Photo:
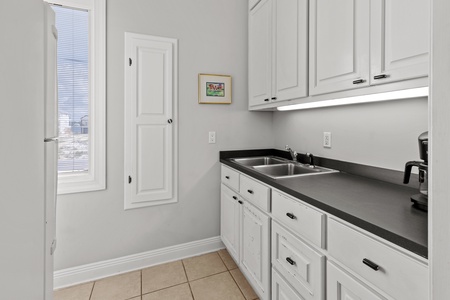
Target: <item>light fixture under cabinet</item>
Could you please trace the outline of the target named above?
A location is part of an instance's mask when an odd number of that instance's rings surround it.
[[[277,108],[278,111],[298,110],[333,106],[354,104],[361,103],[365,103],[376,102],[401,99],[414,98],[428,96],[429,91],[428,87],[423,87],[419,88],[409,89],[389,92],[378,93],[374,94],[342,98],[313,102],[305,103],[283,106]]]

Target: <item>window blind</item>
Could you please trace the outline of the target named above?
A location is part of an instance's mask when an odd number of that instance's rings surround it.
[[[89,12],[60,6],[53,6],[56,17],[56,25],[58,32],[57,57],[58,87],[59,122],[59,136],[58,169],[58,173],[66,173],[85,172],[89,171],[89,92],[90,88],[89,83]]]

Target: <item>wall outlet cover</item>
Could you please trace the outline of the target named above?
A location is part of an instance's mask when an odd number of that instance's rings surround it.
[[[323,147],[326,148],[331,148],[331,132],[324,132],[323,135]]]

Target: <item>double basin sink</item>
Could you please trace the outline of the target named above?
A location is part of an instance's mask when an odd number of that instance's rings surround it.
[[[240,165],[254,170],[260,173],[270,177],[274,179],[279,179],[296,177],[303,176],[322,174],[332,173],[337,171],[332,169],[326,168],[319,166],[312,166],[307,164],[303,164],[285,159],[273,156],[264,156],[262,157],[238,158],[230,159],[234,162]]]

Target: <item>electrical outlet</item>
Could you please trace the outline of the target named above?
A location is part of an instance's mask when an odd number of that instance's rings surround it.
[[[331,148],[331,132],[323,132],[323,147],[326,148]]]
[[[214,131],[210,132],[209,133],[208,137],[208,141],[211,145],[212,144],[216,143],[216,132],[212,132]]]

